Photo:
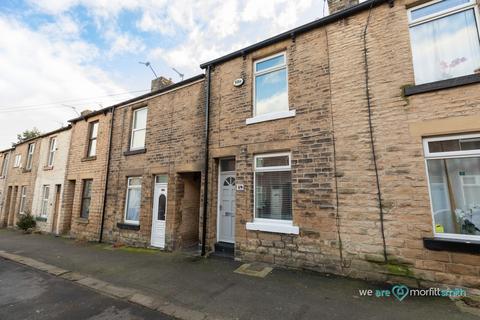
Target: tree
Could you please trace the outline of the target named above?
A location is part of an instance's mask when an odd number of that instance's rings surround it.
[[[27,140],[37,137],[41,135],[41,133],[38,128],[35,127],[30,130],[27,129],[20,134],[17,134],[17,143],[20,143]]]

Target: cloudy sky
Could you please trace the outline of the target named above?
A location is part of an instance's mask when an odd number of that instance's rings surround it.
[[[322,0],[215,0],[207,1],[167,0],[28,0],[24,1],[0,0],[0,150],[9,147],[16,138],[16,134],[35,126],[44,132],[66,125],[68,120],[77,116],[76,112],[86,109],[94,110],[147,92],[154,74],[138,61],[150,61],[157,73],[178,82],[180,78],[171,68],[175,68],[189,77],[201,73],[199,64],[292,28],[322,17],[326,10]]]

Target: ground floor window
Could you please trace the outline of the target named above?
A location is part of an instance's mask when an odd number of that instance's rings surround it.
[[[49,198],[50,186],[48,185],[44,185],[42,188],[41,208],[40,212],[40,216],[43,217],[47,217],[48,213],[48,206]]]
[[[92,179],[88,179],[83,181],[82,199],[81,208],[81,212],[80,217],[83,218],[88,219],[89,215],[91,200],[91,192],[93,181]]]
[[[480,134],[478,135],[466,135],[424,139],[424,145],[434,225],[435,235],[445,237],[467,239],[480,239]]]
[[[26,186],[22,186],[21,189],[20,202],[19,211],[22,215],[23,214],[25,213],[26,197]]]
[[[291,162],[289,153],[261,155],[255,156],[254,198],[255,208],[255,219],[266,219],[288,221],[292,221],[292,197],[291,174]]]
[[[127,223],[138,224],[139,222],[140,211],[141,201],[141,189],[142,177],[129,177],[127,183],[127,190],[125,210],[125,222]]]

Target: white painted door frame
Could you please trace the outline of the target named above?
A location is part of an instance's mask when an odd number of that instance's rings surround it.
[[[221,239],[220,236],[220,226],[221,210],[221,206],[222,184],[224,180],[224,177],[231,177],[236,178],[236,176],[235,171],[220,171],[220,167],[219,169],[217,186],[218,184],[217,201],[217,227],[216,238],[217,242],[221,241],[226,242],[235,243],[235,214],[236,208],[234,208],[233,217],[234,215],[233,224],[233,237],[232,241],[225,241],[225,239]],[[235,192],[235,187],[234,189],[234,194]]]
[[[168,183],[155,183],[154,188],[154,193],[152,211],[151,241],[151,246],[160,248],[165,249],[166,224],[166,220],[168,213]],[[163,194],[165,197],[165,219],[162,221],[158,219],[159,196]],[[160,231],[160,234],[156,233]]]

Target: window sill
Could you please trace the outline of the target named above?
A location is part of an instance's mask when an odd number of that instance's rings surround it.
[[[31,169],[24,169],[23,168],[22,173],[29,173],[33,170]]]
[[[117,227],[120,229],[128,230],[132,230],[136,231],[140,230],[140,225],[138,224],[133,224],[121,223],[117,223]]]
[[[146,153],[147,150],[144,148],[141,149],[131,150],[126,151],[123,153],[125,157],[126,156],[141,154]]]
[[[53,170],[53,166],[44,166],[43,169],[45,171]]]
[[[480,253],[480,241],[476,240],[451,239],[437,237],[431,238],[423,238],[424,247],[430,250],[439,251],[461,252],[464,253],[472,253],[476,254]]]
[[[435,91],[457,87],[476,83],[480,83],[480,74],[472,74],[465,76],[459,77],[427,83],[419,85],[415,85],[404,88],[404,95],[407,96]]]
[[[288,224],[281,224],[262,222],[247,222],[246,224],[246,228],[247,230],[256,231],[260,231],[276,233],[290,234],[294,234],[298,235],[299,233],[299,227]]]
[[[82,224],[88,224],[89,222],[88,218],[77,217],[75,220],[75,222]]]
[[[297,114],[295,110],[290,110],[286,111],[278,112],[266,114],[246,119],[246,125],[253,124],[268,121],[280,119],[293,117]]]
[[[91,156],[89,157],[85,157],[81,159],[81,162],[89,161],[93,161],[97,159],[97,157],[95,156]]]

